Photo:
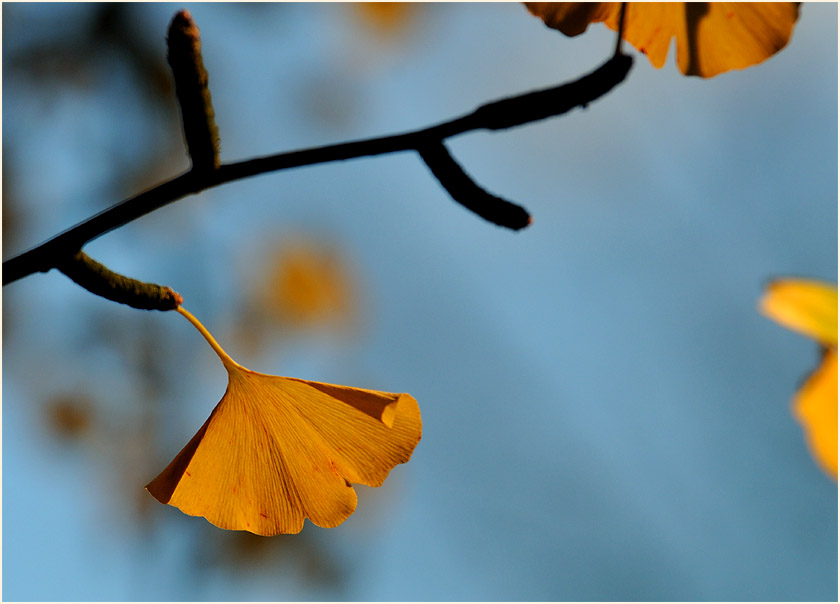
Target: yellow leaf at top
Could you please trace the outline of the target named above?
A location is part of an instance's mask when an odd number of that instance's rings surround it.
[[[627,2],[623,38],[646,55],[654,66],[660,68],[665,64],[672,38],[676,37],[678,66],[683,74],[709,77],[734,69],[740,69],[762,62],[786,46],[791,36],[799,11],[799,3],[783,2],[691,2],[687,3]],[[612,29],[617,31],[621,2],[594,3],[526,2],[527,8],[549,26],[569,36],[575,36],[584,32],[590,23],[603,22]]]
[[[825,346],[837,347],[838,313],[838,292],[836,286],[818,281],[802,279],[780,279],[769,284],[760,303],[760,308],[764,314],[786,327],[813,338]]]
[[[196,319],[183,308],[178,309],[212,345],[229,374],[228,389],[205,423],[173,461],[146,487],[158,501],[175,506],[188,515],[201,516],[220,528],[249,531],[264,536],[301,531],[305,517],[320,527],[336,527],[354,512],[358,498],[350,483],[380,486],[394,466],[408,461],[421,437],[422,425],[418,402],[409,395],[369,390],[257,373],[234,362]]]
[[[807,444],[818,465],[828,474],[837,479],[838,471],[838,359],[836,349],[827,349],[821,364],[815,372],[811,374],[795,396],[793,404],[793,414],[803,427]]]

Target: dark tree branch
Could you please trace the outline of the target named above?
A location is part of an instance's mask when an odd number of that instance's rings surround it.
[[[219,166],[216,170],[192,170],[111,207],[38,246],[3,263],[3,286],[36,272],[48,271],[74,255],[89,241],[187,195],[226,183],[260,174],[303,166],[411,150],[416,151],[433,143],[477,129],[503,129],[562,114],[578,106],[584,106],[608,92],[625,78],[632,64],[632,57],[618,54],[593,72],[576,81],[551,88],[505,99],[482,106],[472,113],[428,128],[405,133],[283,153]]]
[[[480,107],[470,116],[476,124],[471,128],[484,128],[495,130],[509,128],[563,114],[578,106],[585,107],[591,102],[604,95],[624,80],[632,64],[632,57],[620,54],[611,58],[605,63],[592,72],[573,82],[496,101]]]
[[[31,249],[3,263],[3,286],[36,272],[47,272],[72,256],[91,240],[189,194],[199,192],[203,187],[198,185],[195,173],[188,172],[171,180],[167,181],[99,213],[66,231]]]

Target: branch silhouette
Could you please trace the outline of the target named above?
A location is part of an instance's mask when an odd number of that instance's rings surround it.
[[[81,250],[71,258],[60,262],[57,267],[63,273],[79,285],[91,292],[112,301],[122,303],[141,310],[175,310],[182,302],[181,296],[169,287],[144,282],[118,274],[92,259]]]
[[[24,253],[3,262],[3,286],[32,274],[57,268],[66,274],[68,265],[75,269],[73,280],[86,287],[78,272],[92,270],[90,263],[80,262],[76,256],[88,242],[179,199],[219,185],[262,174],[305,166],[405,151],[418,152],[446,190],[462,205],[497,225],[519,230],[531,222],[525,209],[487,193],[461,169],[443,145],[445,139],[480,129],[501,130],[563,114],[579,106],[585,107],[611,90],[625,79],[632,65],[632,58],[619,50],[604,64],[576,81],[487,103],[469,114],[429,127],[403,133],[287,152],[225,164],[219,162],[218,139],[197,28],[187,11],[179,11],[173,20],[168,34],[169,56],[181,111],[185,142],[192,164],[190,170],[110,207]],[[134,305],[130,300],[132,291],[129,287],[121,302],[140,308],[148,308],[148,301],[140,300]],[[119,288],[122,281],[112,278],[113,287]],[[87,288],[99,296],[103,293]]]
[[[418,148],[418,152],[432,173],[454,200],[483,218],[500,226],[518,230],[530,224],[532,218],[524,208],[487,192],[474,182],[454,159],[442,141],[436,141]]]

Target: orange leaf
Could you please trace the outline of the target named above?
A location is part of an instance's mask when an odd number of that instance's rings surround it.
[[[827,349],[820,365],[814,373],[810,375],[795,397],[793,403],[793,414],[802,425],[807,443],[813,457],[825,472],[837,479],[838,471],[838,358],[836,349]]]
[[[380,486],[394,466],[408,461],[421,436],[422,424],[417,401],[409,395],[354,388],[257,373],[240,366],[225,353],[203,326],[185,310],[177,309],[194,324],[218,354],[229,374],[228,390],[196,435],[147,489],[158,501],[173,505],[189,515],[202,516],[215,525],[225,529],[245,530],[264,536],[301,531],[306,516],[317,526],[336,527],[354,512],[357,500],[351,483]]]
[[[825,347],[822,363],[807,379],[794,398],[792,412],[803,428],[809,448],[818,465],[828,474],[837,479],[838,457],[838,373],[837,355],[838,301],[837,287],[827,283],[803,279],[780,279],[769,284],[759,306],[763,313],[786,327],[816,339]]]
[[[783,2],[692,2],[688,3],[632,2],[627,4],[623,37],[636,48],[647,55],[655,67],[660,68],[664,65],[673,37],[677,39],[677,62],[682,74],[709,77],[734,69],[740,69],[762,62],[783,48],[789,42],[799,11],[799,3]],[[534,2],[525,4],[533,14],[540,17],[549,26],[569,36],[575,36],[584,32],[589,23],[604,22],[610,29],[617,30],[621,3],[572,3]]]
[[[803,279],[780,279],[769,284],[760,303],[760,308],[764,314],[788,328],[799,332],[814,339],[826,346],[837,346],[838,312],[838,294],[836,286],[822,282]]]

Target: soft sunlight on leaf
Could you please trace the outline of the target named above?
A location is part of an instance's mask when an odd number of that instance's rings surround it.
[[[221,359],[229,375],[228,390],[197,434],[147,489],[159,501],[173,505],[189,515],[202,516],[215,525],[225,529],[245,530],[264,536],[301,531],[305,517],[320,527],[336,527],[354,512],[358,498],[350,483],[380,486],[394,466],[408,461],[421,436],[422,424],[418,404],[411,395],[382,392],[257,373],[240,366],[226,354],[207,331],[191,314],[181,308],[177,309],[202,333]]]
[[[664,65],[673,37],[677,39],[677,64],[683,74],[709,77],[734,69],[740,69],[760,63],[786,46],[790,39],[799,11],[799,3],[782,2],[776,3],[727,2],[667,3],[656,2],[644,3],[631,2],[627,4],[623,38],[646,55],[654,66],[660,68]],[[603,22],[611,29],[618,30],[620,2],[596,3],[533,2],[525,3],[528,9],[551,27],[569,36],[576,36],[584,32],[590,23]]]
[[[792,412],[803,427],[809,448],[816,461],[825,472],[836,479],[838,468],[838,375],[837,352],[837,320],[838,304],[837,287],[826,283],[801,279],[786,279],[773,282],[768,286],[760,304],[761,311],[784,326],[814,338],[824,346],[824,354],[820,365],[807,379],[794,398]]]

